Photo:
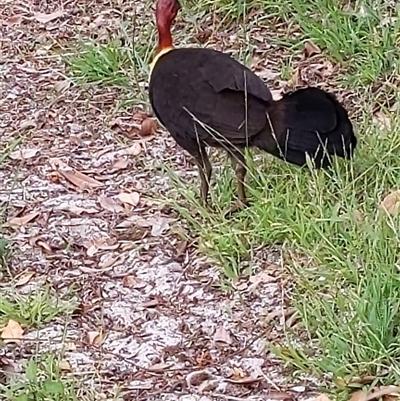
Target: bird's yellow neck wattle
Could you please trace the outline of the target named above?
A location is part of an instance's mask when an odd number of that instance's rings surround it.
[[[156,64],[160,57],[174,49],[174,47],[173,46],[169,46],[160,50],[155,56],[153,60],[150,64],[150,76]]]

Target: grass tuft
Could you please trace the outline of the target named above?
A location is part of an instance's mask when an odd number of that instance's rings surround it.
[[[400,218],[386,215],[379,210],[379,204],[389,191],[400,188],[400,169],[397,162],[400,143],[400,112],[392,120],[391,129],[381,131],[371,126],[367,117],[358,128],[360,142],[353,163],[337,159],[333,168],[327,171],[315,171],[305,168],[301,169],[263,155],[248,158],[249,167],[247,192],[251,200],[251,207],[226,220],[222,213],[234,196],[229,177],[232,173],[228,163],[211,188],[215,212],[205,209],[197,203],[198,188],[191,188],[169,171],[177,189],[185,198],[185,206],[178,197],[172,204],[199,235],[203,250],[219,261],[227,277],[232,278],[241,274],[240,267],[243,261],[252,259],[252,249],[263,244],[282,244],[289,254],[301,252],[311,262],[305,266],[294,257],[288,259],[288,269],[295,282],[293,302],[299,312],[307,334],[304,342],[299,346],[298,335],[288,335],[286,346],[276,345],[275,351],[287,362],[298,369],[324,377],[327,373],[337,381],[364,375],[383,376],[381,382],[391,384],[399,378],[396,360],[399,356],[399,324],[400,291],[398,266]],[[199,216],[195,216],[194,210],[199,210]]]
[[[46,401],[50,400],[65,401],[78,401],[74,383],[70,380],[63,378],[61,374],[60,363],[61,361],[52,354],[44,354],[28,360],[24,367],[24,378],[12,381],[6,386],[0,385],[4,399],[8,401]]]
[[[52,320],[57,316],[61,314],[72,313],[77,304],[72,297],[61,297],[56,294],[49,287],[32,292],[28,295],[22,295],[14,291],[0,290],[0,324],[5,324],[10,318],[22,324],[33,325],[37,327],[41,327]]]

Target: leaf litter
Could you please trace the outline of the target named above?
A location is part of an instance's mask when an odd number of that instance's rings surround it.
[[[58,289],[77,288],[80,305],[74,316],[60,317],[39,330],[30,327],[18,328],[18,323],[9,321],[1,336],[10,335],[23,351],[25,357],[46,351],[63,352],[62,369],[82,378],[82,383],[111,398],[113,384],[122,384],[131,399],[140,400],[196,401],[219,400],[315,399],[316,381],[299,379],[294,387],[288,382],[281,364],[265,349],[268,341],[283,338],[284,327],[277,311],[284,309],[281,286],[282,258],[279,248],[255,248],[252,263],[253,276],[231,293],[220,291],[221,270],[213,262],[206,259],[193,245],[175,234],[176,230],[187,231],[174,212],[168,211],[157,201],[168,193],[170,182],[157,168],[160,160],[167,160],[183,179],[195,180],[192,161],[158,125],[155,119],[139,106],[118,110],[115,106],[124,94],[119,88],[74,86],[68,76],[65,64],[57,49],[68,49],[82,37],[92,38],[95,25],[98,42],[108,37],[121,37],[120,25],[124,22],[140,31],[136,24],[146,27],[154,18],[148,3],[101,0],[89,8],[85,0],[72,0],[59,10],[56,5],[37,3],[28,9],[20,1],[8,2],[0,12],[5,25],[2,53],[8,57],[0,72],[5,92],[1,125],[0,147],[11,144],[22,128],[26,134],[24,146],[12,153],[9,164],[0,170],[0,200],[9,203],[10,235],[17,246],[10,264],[11,280],[15,276],[17,292],[45,280]],[[335,73],[335,66],[328,64],[315,46],[308,48],[308,57],[299,63],[299,79],[307,83],[328,78]],[[265,53],[269,49],[267,44],[254,60],[254,69],[269,83],[276,97],[280,97],[287,83],[279,82],[279,60],[270,59],[267,67]],[[242,45],[236,33],[209,32],[210,44],[216,48],[236,48]],[[11,348],[1,354],[2,360],[22,364],[23,358],[16,359]],[[255,34],[262,42],[266,36],[257,26]],[[263,321],[267,321],[272,316],[267,334]]]

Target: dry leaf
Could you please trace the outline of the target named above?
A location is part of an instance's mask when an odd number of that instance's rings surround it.
[[[321,49],[314,43],[311,41],[306,41],[305,44],[304,50],[305,56],[306,58],[311,57],[316,54],[320,54],[321,53]]]
[[[291,87],[295,87],[302,86],[303,84],[302,76],[301,74],[301,70],[298,66],[295,71],[291,79],[289,80],[288,85]]]
[[[200,370],[202,371],[197,371],[189,373],[186,377],[186,383],[189,388],[191,387],[195,387],[200,386],[203,382],[211,380],[215,377],[214,376],[205,370]]]
[[[137,206],[138,205],[140,200],[140,196],[139,193],[135,192],[129,193],[120,192],[122,193],[118,194],[118,199],[123,203],[129,204],[133,206]]]
[[[157,236],[161,236],[164,231],[169,229],[170,225],[169,227],[168,219],[163,217],[161,217],[154,222],[152,226],[151,235],[156,237]]]
[[[100,269],[106,269],[112,266],[116,263],[119,258],[119,256],[115,257],[110,256],[112,255],[108,255],[103,259],[102,259],[98,266],[99,266]]]
[[[93,257],[99,250],[99,247],[98,249],[97,245],[94,244],[90,246],[87,250],[87,254],[89,257]]]
[[[275,101],[279,100],[283,97],[282,94],[282,90],[280,89],[274,89],[270,90],[271,93],[273,98]]]
[[[89,331],[87,334],[86,342],[90,345],[93,345],[97,347],[101,345],[103,341],[103,339],[101,333],[96,331]]]
[[[20,123],[19,128],[22,130],[26,129],[35,128],[37,127],[37,125],[36,121],[31,119],[26,119],[28,120],[24,120]]]
[[[66,342],[65,345],[64,350],[67,351],[76,351],[77,348],[75,343],[73,342]]]
[[[137,289],[146,287],[147,285],[148,284],[144,281],[131,275],[128,275],[123,278],[123,285],[124,287],[133,288]]]
[[[55,91],[59,93],[63,92],[68,89],[71,85],[71,81],[69,80],[61,80],[63,81],[59,81],[55,82],[54,87]]]
[[[381,111],[379,111],[373,115],[373,122],[378,128],[382,130],[391,128],[392,122],[392,121],[390,117],[386,114]]]
[[[112,212],[117,212],[115,213],[123,212],[124,210],[124,208],[115,201],[114,200],[103,195],[99,196],[98,200],[101,206],[106,210]]]
[[[64,12],[60,10],[54,12],[49,14],[43,13],[37,13],[34,15],[34,19],[39,22],[44,23],[46,23],[51,22],[51,21],[61,17],[64,15]]]
[[[96,180],[84,174],[77,171],[60,169],[61,170],[58,170],[60,174],[74,185],[79,188],[84,190],[87,189],[97,188],[98,187],[103,186],[103,184]]]
[[[399,386],[396,386],[393,385],[389,386],[382,386],[375,388],[371,391],[368,394],[364,400],[367,401],[377,400],[385,396],[394,395],[399,396],[400,388]],[[358,398],[357,401],[360,401]],[[362,398],[361,401],[362,401],[364,401]],[[355,400],[350,400],[353,401]]]
[[[37,236],[35,237],[31,237],[29,240],[29,244],[34,247],[38,247],[43,249],[42,250],[49,254],[52,254],[53,252],[53,251],[50,245],[45,242],[41,236]]]
[[[40,213],[36,211],[37,212],[32,212],[25,215],[21,217],[17,217],[11,218],[8,222],[9,224],[14,225],[24,225],[28,223],[38,216]]]
[[[232,379],[225,379],[225,381],[234,384],[247,385],[256,383],[261,381],[264,380],[262,377],[255,378],[249,377],[242,377],[244,378]]]
[[[141,152],[141,147],[139,143],[134,143],[132,146],[126,149],[126,153],[130,155],[136,156],[140,154]]]
[[[379,206],[379,210],[382,212],[387,213],[390,215],[394,216],[398,214],[400,206],[400,190],[397,190],[390,193],[390,194],[385,197]]]
[[[157,131],[158,126],[157,122],[153,119],[149,118],[147,118],[142,122],[139,134],[142,136],[147,136],[153,134]]]
[[[113,165],[111,169],[112,171],[113,172],[114,172],[125,169],[128,165],[129,164],[129,160],[124,158],[120,158],[122,159],[118,159]]]
[[[21,23],[23,19],[21,15],[15,15],[10,17],[5,21],[6,25],[10,26],[17,25],[21,24]]]
[[[219,326],[216,330],[215,334],[214,335],[214,342],[222,342],[227,344],[231,344],[233,342],[229,333],[223,326]]]
[[[133,116],[133,119],[136,120],[142,121],[147,118],[148,114],[142,111],[140,111],[136,112]]]
[[[162,363],[157,363],[148,368],[147,370],[154,372],[162,372],[169,369],[172,365],[170,365],[160,362]]]
[[[316,397],[314,401],[331,401],[331,399],[325,394],[320,394],[320,395]]]
[[[36,273],[32,272],[27,272],[23,274],[19,277],[19,278],[15,284],[17,286],[22,286],[27,284],[31,279],[34,275]]]
[[[35,157],[36,156],[39,154],[41,149],[37,148],[34,148],[30,149],[21,149],[14,151],[9,154],[9,157],[14,160],[23,160]]]
[[[153,307],[155,307],[159,305],[159,301],[155,298],[156,299],[151,299],[142,303],[141,306],[144,307],[148,308]]]
[[[59,364],[59,368],[64,371],[68,371],[71,372],[72,370],[70,363],[66,360],[61,360]]]
[[[361,390],[356,392],[355,392],[352,396],[349,401],[367,401],[367,393]]]
[[[11,319],[8,322],[6,327],[2,330],[1,337],[4,341],[4,343],[19,343],[23,335],[23,330],[19,323]]]

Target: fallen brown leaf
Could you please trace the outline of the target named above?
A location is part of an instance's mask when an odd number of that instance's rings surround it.
[[[21,149],[14,151],[9,154],[9,157],[14,160],[23,160],[35,157],[36,156],[40,153],[40,149],[38,148],[34,148],[30,149]]]
[[[147,370],[154,372],[162,372],[169,369],[173,365],[169,365],[161,362],[159,363],[157,363],[149,367]]]
[[[366,401],[378,400],[379,399],[385,396],[394,395],[398,397],[400,396],[400,386],[396,386],[392,385],[390,386],[382,386],[375,388],[371,391],[368,394],[365,400]]]
[[[214,334],[214,342],[222,342],[227,344],[231,344],[233,342],[229,333],[223,326],[219,326],[216,330]]]
[[[306,58],[311,57],[316,54],[320,54],[321,52],[321,50],[316,44],[311,41],[307,41],[305,42],[304,53]]]
[[[142,136],[147,136],[153,134],[157,131],[158,127],[158,126],[157,122],[153,119],[149,118],[147,118],[142,122],[139,134]]]
[[[77,171],[71,170],[60,169],[58,170],[60,174],[74,185],[79,188],[83,190],[97,188],[101,186],[103,186],[103,184],[96,180],[84,174]]]
[[[71,80],[61,80],[63,81],[58,81],[54,83],[54,88],[56,92],[60,93],[65,91],[71,86],[72,82]]]
[[[29,244],[34,247],[38,247],[43,249],[46,253],[51,254],[53,253],[51,246],[46,243],[41,236],[37,236],[35,237],[31,237],[29,240]]]
[[[301,69],[299,68],[297,68],[294,73],[292,77],[289,81],[288,83],[290,87],[294,87],[294,88],[302,85],[303,83],[302,77],[301,74]]]
[[[140,194],[136,192],[128,193],[126,193],[122,192],[118,194],[118,199],[123,203],[129,204],[133,206],[137,206],[139,204],[140,200]]]
[[[86,338],[86,342],[90,345],[93,345],[97,347],[101,345],[103,341],[103,339],[101,333],[97,331],[89,331],[87,334]]]
[[[111,168],[111,171],[114,172],[125,169],[129,164],[129,160],[124,158],[121,158],[116,161]]]
[[[107,255],[105,258],[100,261],[98,266],[99,266],[100,269],[106,269],[114,265],[119,258],[119,256],[115,257],[110,256],[112,255]]]
[[[325,394],[320,394],[320,395],[316,397],[314,401],[331,401],[331,399]]]
[[[282,90],[280,89],[274,89],[270,90],[270,91],[274,100],[277,101],[275,100],[279,100],[283,97],[282,94]]]
[[[163,217],[161,217],[155,221],[154,222],[152,225],[151,235],[156,237],[162,235],[163,232],[169,229],[170,226],[169,225],[168,219]]]
[[[367,393],[361,390],[356,392],[355,392],[352,396],[349,401],[367,401]]]
[[[48,14],[44,13],[37,13],[34,15],[34,19],[39,22],[44,23],[44,24],[52,21],[63,16],[64,14],[64,12],[60,10]]]
[[[15,284],[15,286],[23,286],[27,284],[35,274],[34,272],[25,272],[19,277]]]
[[[134,143],[132,146],[126,149],[126,153],[130,155],[136,156],[140,154],[141,152],[141,147],[139,143]]]
[[[10,17],[5,20],[6,25],[10,26],[19,25],[20,25],[23,20],[22,16],[20,15],[15,15]]]
[[[4,343],[20,343],[20,341],[23,335],[23,330],[19,323],[11,319],[10,319],[7,324],[5,328],[2,330],[1,337],[4,341]]]
[[[154,298],[155,299],[151,299],[142,303],[141,304],[142,307],[144,307],[148,308],[155,307],[159,305],[159,303],[158,299]]]
[[[375,113],[372,118],[373,122],[378,128],[382,130],[391,128],[392,122],[392,121],[390,117],[386,114],[381,111]]]
[[[11,218],[8,222],[9,224],[14,225],[24,225],[28,223],[38,216],[40,213],[36,211],[35,212],[31,212],[21,217],[17,217]]]
[[[383,200],[379,206],[379,210],[390,215],[394,216],[398,214],[400,206],[400,190],[396,190],[387,195]]]
[[[124,287],[133,288],[140,289],[138,288],[143,288],[147,286],[147,283],[144,281],[131,275],[130,275],[123,277],[123,285]]]
[[[64,371],[68,371],[71,372],[72,370],[72,368],[69,362],[68,361],[63,359],[64,360],[61,360],[59,364],[59,368]]]
[[[123,212],[124,210],[124,208],[114,200],[103,195],[100,195],[98,199],[99,204],[106,210],[115,213]]]
[[[225,381],[226,381],[233,384],[246,385],[253,384],[261,381],[264,380],[262,377],[255,378],[249,377],[242,377],[244,378],[232,379],[225,379]]]

